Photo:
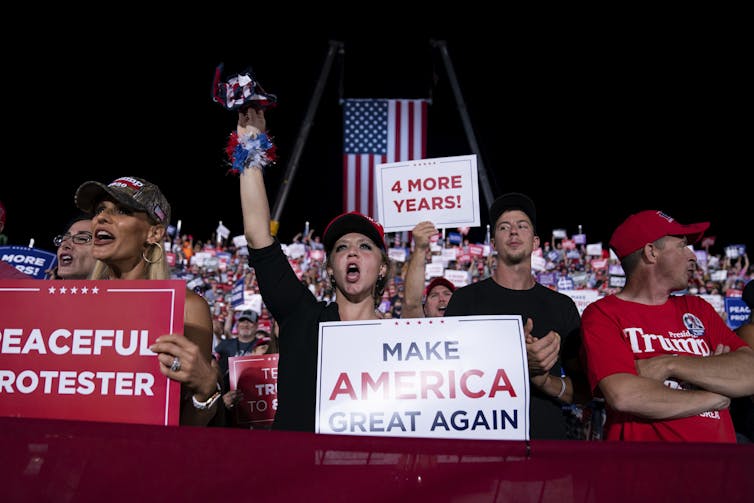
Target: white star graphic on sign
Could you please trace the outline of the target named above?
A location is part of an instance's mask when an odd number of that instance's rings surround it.
[[[56,290],[54,286],[52,286],[48,289],[48,293],[50,294],[54,294]]]
[[[78,291],[77,287],[73,286],[75,287],[71,287],[70,292],[72,294],[76,294]]]
[[[99,290],[99,288],[95,286],[95,287],[91,288],[93,289],[91,290],[93,294],[98,294]]]
[[[61,294],[65,294],[67,290],[66,291],[66,287],[61,287],[60,286],[59,291]]]
[[[88,289],[86,286],[81,288],[81,292],[82,294],[86,294],[88,293]]]

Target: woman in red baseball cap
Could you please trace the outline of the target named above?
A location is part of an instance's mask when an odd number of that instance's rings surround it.
[[[263,168],[267,163],[261,153],[267,146],[260,143],[258,152],[251,152],[243,157],[248,160],[240,170],[240,187],[245,235],[249,246],[249,263],[254,267],[263,301],[280,325],[280,354],[278,380],[278,407],[273,428],[314,432],[315,416],[319,322],[380,319],[376,310],[388,276],[388,261],[382,226],[370,218],[357,212],[345,213],[334,218],[325,229],[323,239],[326,254],[326,268],[336,296],[335,302],[318,301],[307,287],[297,278],[279,244],[270,231],[270,213],[263,177]],[[254,139],[266,136],[264,110],[251,108],[238,114],[238,137],[251,139],[245,143],[254,148]]]

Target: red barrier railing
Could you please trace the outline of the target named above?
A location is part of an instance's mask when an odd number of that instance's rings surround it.
[[[132,502],[165,501],[172,503],[226,501],[512,501],[603,502],[632,501],[733,502],[754,500],[754,445],[542,441],[522,442],[340,436],[287,432],[209,428],[175,427],[29,419],[0,418],[2,501],[127,501]]]

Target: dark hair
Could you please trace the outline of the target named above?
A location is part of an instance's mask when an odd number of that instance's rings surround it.
[[[69,220],[66,225],[64,229],[66,232],[74,224],[80,221],[90,220],[94,217],[91,214],[83,212],[79,212]]]

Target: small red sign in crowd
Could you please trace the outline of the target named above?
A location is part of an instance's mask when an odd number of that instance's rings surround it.
[[[272,424],[277,408],[277,388],[278,354],[266,354],[264,355],[249,355],[229,358],[229,372],[231,389],[240,389],[243,393],[244,399],[236,410],[238,424],[244,424],[254,428],[270,428]]]

